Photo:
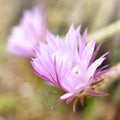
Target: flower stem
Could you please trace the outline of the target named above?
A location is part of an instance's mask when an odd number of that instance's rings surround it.
[[[120,33],[120,20],[117,21],[107,26],[106,27],[99,30],[93,33],[89,34],[87,38],[87,42],[93,39],[97,39],[97,41],[98,43],[103,41],[108,38],[116,34]]]

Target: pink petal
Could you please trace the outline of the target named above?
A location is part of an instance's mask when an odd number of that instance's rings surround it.
[[[59,98],[63,100],[68,98],[72,96],[74,94],[72,93],[67,93],[63,95]]]
[[[93,86],[98,84],[104,80],[105,79],[101,79],[101,80],[94,82],[91,84]]]
[[[75,31],[76,33],[76,39],[78,43],[78,39],[79,41],[81,37],[80,33],[81,27],[81,25],[77,27]]]
[[[68,98],[67,97],[66,104],[68,104],[75,98],[72,96]]]
[[[85,43],[85,41],[87,36],[88,30],[88,28],[86,28],[83,34],[82,39]]]
[[[100,66],[105,59],[105,58],[102,57],[98,59],[94,62],[92,64],[88,69],[87,73],[88,77],[89,80],[94,74],[98,66],[99,67]],[[92,81],[87,82],[90,84]]]
[[[95,79],[111,71],[110,68],[109,70],[105,70],[95,73],[94,79]]]
[[[51,109],[52,109],[57,105],[63,101],[63,100],[60,99],[54,103],[50,108]]]
[[[75,91],[79,91],[80,92],[85,86],[85,84],[80,83],[82,84],[77,85],[75,89]]]
[[[100,43],[93,54],[92,59],[90,61],[89,65],[92,63],[97,55],[97,54],[101,47],[102,43],[101,44]]]
[[[56,81],[59,87],[61,87],[61,85],[59,81],[59,78],[56,66],[56,57],[54,57],[54,69],[56,77]]]
[[[32,71],[38,76],[43,79],[48,83],[54,85],[55,85],[55,82],[49,79],[48,76],[42,75],[41,74],[39,71],[39,70],[34,63],[35,62],[31,62],[32,66]]]
[[[77,100],[79,99],[76,98],[73,104],[73,110],[74,114],[76,112],[76,108]]]
[[[95,45],[95,42],[97,41],[93,40],[89,42],[86,47],[83,53],[83,57],[82,55],[83,60],[86,60],[86,65],[88,66],[93,54],[94,49]]]
[[[106,65],[102,67],[98,69],[97,68],[97,72],[102,70],[108,67],[108,65]]]
[[[110,52],[107,52],[105,53],[100,57],[106,57],[109,53]]]
[[[84,106],[84,96],[81,96],[80,98],[80,102],[81,106]]]
[[[110,94],[99,92],[97,92],[91,89],[90,88],[87,92],[89,95],[94,96],[102,96],[100,97],[104,96],[108,96]]]

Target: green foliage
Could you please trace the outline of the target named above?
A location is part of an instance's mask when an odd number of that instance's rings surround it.
[[[17,102],[17,98],[16,100],[15,96],[9,95],[3,95],[1,96],[0,97],[0,113],[4,113],[9,111],[16,107]]]
[[[94,111],[95,104],[97,100],[95,97],[86,97],[86,103],[85,108],[83,112],[83,114],[85,118],[89,118],[90,116]]]

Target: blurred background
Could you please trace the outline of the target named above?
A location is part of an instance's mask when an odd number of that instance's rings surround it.
[[[6,52],[6,47],[7,39],[11,31],[11,28],[19,23],[25,9],[31,9],[35,5],[41,3],[41,0],[0,0],[0,120],[120,120],[120,58],[120,32],[115,34],[111,37],[105,38],[103,44],[100,55],[106,51],[110,51],[110,54],[106,62],[110,67],[114,67],[116,71],[112,71],[110,75],[105,76],[105,82],[98,86],[100,90],[101,89],[110,94],[108,97],[101,97],[103,98],[95,97],[86,97],[85,106],[81,107],[78,102],[76,115],[72,113],[72,103],[68,106],[63,103],[57,106],[52,110],[48,109],[60,96],[51,92],[56,92],[61,93],[61,91],[45,84],[41,79],[34,75],[31,69],[31,66],[28,60],[10,55]],[[73,22],[75,26],[82,25],[82,29],[81,34],[86,27],[89,28],[88,32],[89,34],[93,33],[98,30],[105,27],[114,22],[120,20],[120,0],[57,0],[45,0],[46,6],[48,28],[52,33],[57,34],[64,36],[68,29]]]

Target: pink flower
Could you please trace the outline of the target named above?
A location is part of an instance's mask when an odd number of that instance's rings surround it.
[[[95,51],[94,52],[95,46],[95,40],[90,41],[86,46],[85,41],[87,33],[87,28],[82,36],[79,32],[80,31],[80,27],[76,28],[75,30],[72,24],[66,36],[64,41],[59,38],[58,36],[56,37],[54,36],[50,33],[47,34],[47,38],[46,43],[40,43],[40,47],[38,47],[34,49],[35,53],[35,58],[32,59],[32,64],[34,71],[38,76],[42,78],[49,84],[57,87],[61,89],[65,92],[65,94],[61,96],[59,101],[52,106],[53,107],[60,102],[64,101],[64,99],[68,105],[73,99],[75,99],[73,107],[74,112],[77,100],[80,99],[81,105],[83,105],[84,96],[86,95],[95,96],[105,96],[109,94],[94,91],[92,88],[95,85],[102,81],[103,80],[97,81],[96,80],[96,79],[107,72],[109,71],[107,70],[103,70],[103,68],[98,68],[103,62],[106,58],[107,53],[106,53],[96,60],[95,59],[96,56],[100,48],[101,44],[97,47]]]
[[[12,32],[8,39],[7,50],[9,52],[12,54],[16,55],[17,56],[25,57],[29,57],[33,56],[33,48],[37,43],[38,45],[39,41],[45,41],[46,31],[46,23],[44,10],[44,6],[41,6],[39,10],[39,7],[37,6],[31,11],[27,10],[25,11],[21,20],[19,24],[20,25],[15,26],[12,30]]]

